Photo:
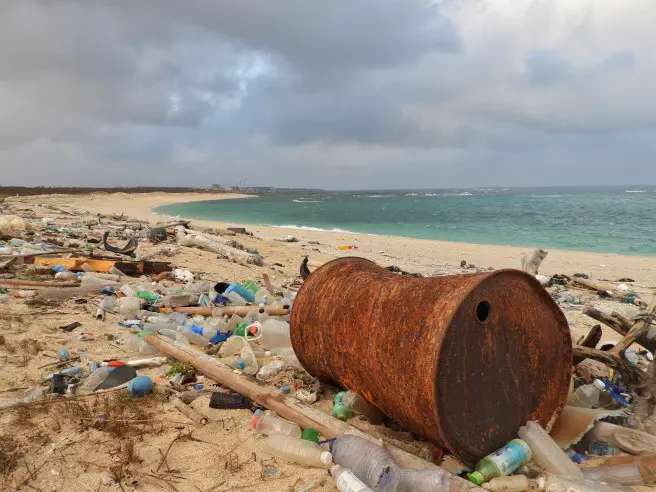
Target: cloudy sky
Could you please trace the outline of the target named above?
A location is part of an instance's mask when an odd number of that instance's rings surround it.
[[[332,188],[418,188],[464,186],[510,186],[656,183],[656,37],[654,0],[365,0],[137,0],[19,0],[0,4],[0,183],[31,185],[205,185],[213,183]]]

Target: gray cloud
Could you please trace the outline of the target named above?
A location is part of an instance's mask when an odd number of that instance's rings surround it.
[[[624,181],[656,182],[656,167],[650,163],[656,147],[656,103],[650,93],[656,79],[656,64],[649,50],[655,39],[650,21],[656,9],[648,0],[584,0],[575,4],[564,0],[438,0],[376,0],[319,2],[303,0],[212,2],[208,0],[80,1],[23,0],[0,5],[0,168],[3,184],[169,184],[200,185],[221,182],[343,188],[558,184],[612,184]],[[631,180],[622,171],[632,169]]]

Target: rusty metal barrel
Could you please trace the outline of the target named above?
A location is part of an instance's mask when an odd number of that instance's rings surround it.
[[[299,290],[291,314],[291,339],[297,357],[311,375],[334,382],[358,393],[405,428],[429,440],[470,465],[518,436],[517,430],[529,420],[535,420],[544,426],[550,424],[563,407],[568,391],[572,367],[571,335],[565,316],[533,276],[517,270],[425,278],[413,278],[394,274],[363,258],[344,258],[329,262],[312,273]]]

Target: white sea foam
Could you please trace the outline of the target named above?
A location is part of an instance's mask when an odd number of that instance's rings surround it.
[[[293,199],[292,201],[296,203],[323,203],[319,200],[309,200]]]
[[[644,193],[647,191],[645,190],[625,190],[626,193]]]

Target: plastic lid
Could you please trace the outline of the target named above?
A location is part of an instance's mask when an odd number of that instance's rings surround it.
[[[257,415],[255,415],[251,420],[250,424],[253,429],[256,429],[257,427],[257,423],[261,418],[261,416]]]
[[[469,480],[476,485],[481,485],[485,481],[483,476],[480,472],[476,471],[475,471],[467,475],[469,479]]]
[[[328,465],[332,464],[332,454],[329,452],[322,452],[320,458],[320,460],[323,464]]]
[[[593,382],[594,387],[600,390],[605,390],[605,384],[602,380],[598,379],[595,379]]]

